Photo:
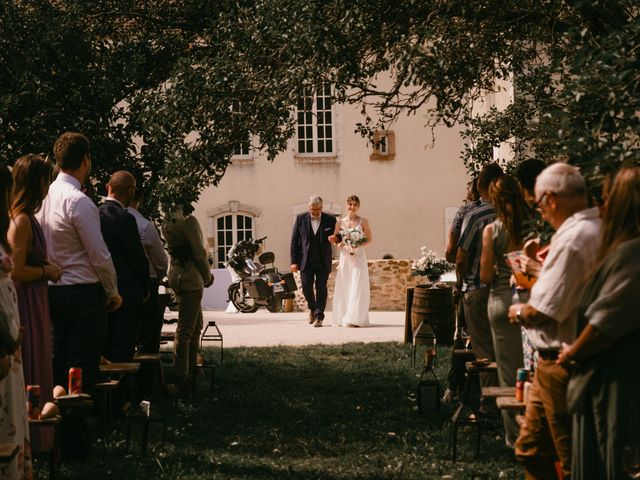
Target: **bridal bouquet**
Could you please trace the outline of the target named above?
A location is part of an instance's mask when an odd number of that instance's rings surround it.
[[[421,257],[412,262],[412,275],[416,276],[439,277],[445,273],[454,270],[454,265],[446,261],[446,259],[437,256],[436,252],[429,250],[423,246],[421,249]]]
[[[344,244],[350,247],[350,255],[355,255],[355,249],[367,241],[366,237],[362,231],[356,228],[343,228],[339,231],[339,237]]]

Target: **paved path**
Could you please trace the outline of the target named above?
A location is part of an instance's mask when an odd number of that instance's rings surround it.
[[[261,308],[258,312],[251,314],[232,314],[216,311],[204,311],[204,326],[210,320],[215,320],[224,337],[224,346],[229,348],[241,346],[269,346],[286,345],[291,346],[321,344],[340,344],[352,342],[384,342],[391,341],[402,342],[404,337],[404,312],[369,312],[371,327],[366,328],[336,328],[331,325],[331,313],[327,312],[323,328],[315,328],[307,322],[308,314],[300,312],[286,313],[271,313]],[[166,317],[176,317],[178,312],[167,312]]]

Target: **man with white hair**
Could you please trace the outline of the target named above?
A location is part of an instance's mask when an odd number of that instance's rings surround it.
[[[308,211],[297,216],[292,233],[290,250],[291,258],[291,272],[300,271],[303,293],[309,308],[309,323],[317,327],[322,327],[327,299],[327,282],[332,266],[332,248],[328,239],[334,232],[336,221],[335,217],[322,212],[323,205],[322,198],[318,196],[312,196],[309,201]]]
[[[536,207],[544,218],[556,231],[551,241],[549,252],[537,281],[532,289],[529,303],[511,305],[509,312],[510,319],[525,326],[530,340],[539,352],[539,360],[532,387],[529,392],[525,420],[516,443],[516,457],[524,465],[526,479],[545,479],[556,478],[555,461],[559,460],[566,479],[571,477],[571,415],[568,411],[566,396],[569,374],[557,361],[558,353],[563,343],[572,343],[576,337],[577,308],[589,272],[593,267],[600,244],[600,222],[598,208],[588,208],[588,198],[584,180],[577,168],[564,163],[557,163],[548,167],[538,176],[535,186]]]

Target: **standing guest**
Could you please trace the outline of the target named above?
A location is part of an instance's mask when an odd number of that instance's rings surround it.
[[[478,358],[483,358],[491,361],[495,360],[492,335],[487,312],[489,289],[480,279],[480,261],[482,249],[482,238],[484,227],[495,219],[495,210],[489,202],[489,185],[503,173],[498,164],[490,163],[483,167],[478,178],[478,189],[480,196],[480,205],[469,211],[464,218],[456,258],[456,276],[462,279],[462,299],[465,318],[471,339],[473,351]],[[495,375],[490,373],[480,373],[480,383],[482,387],[497,385],[497,379]]]
[[[329,237],[333,235],[336,223],[335,217],[322,213],[323,203],[322,198],[318,196],[311,196],[308,205],[308,211],[297,216],[293,227],[290,245],[291,269],[293,273],[300,271],[303,293],[309,309],[309,323],[317,327],[322,327],[328,294],[327,282],[332,266],[332,251]]]
[[[458,247],[458,243],[460,236],[464,219],[467,213],[480,205],[481,203],[477,185],[477,177],[473,177],[470,181],[467,186],[468,191],[467,196],[463,204],[458,208],[452,222],[448,235],[447,243],[445,251],[446,260],[451,263],[455,263]],[[460,286],[462,282],[460,278]]]
[[[603,211],[602,247],[599,252],[597,266],[586,287],[578,312],[578,330],[582,332],[572,345],[564,345],[558,361],[569,368],[577,367],[569,385],[570,406],[574,413],[572,478],[576,480],[612,480],[632,477],[629,471],[625,472],[623,462],[625,448],[640,448],[640,384],[636,366],[640,342],[640,297],[637,292],[640,278],[640,166],[625,166],[617,174],[609,192]]]
[[[54,153],[60,172],[52,184],[37,217],[44,233],[49,261],[61,267],[60,281],[49,286],[50,313],[53,329],[54,385],[66,385],[68,381],[68,372],[71,367],[82,368],[84,390],[92,394],[99,371],[99,364],[106,337],[107,310],[113,311],[120,307],[122,300],[118,293],[116,275],[110,253],[101,235],[98,208],[80,189],[88,179],[91,168],[90,143],[84,135],[73,132],[65,132],[54,143]]]
[[[163,314],[165,306],[160,300],[158,293],[159,284],[166,275],[168,268],[168,259],[155,224],[143,216],[139,211],[140,206],[143,200],[143,192],[142,188],[137,188],[127,210],[135,219],[140,237],[149,265],[150,280],[149,285],[149,295],[145,303],[140,332],[138,339],[138,348],[141,353],[157,354],[160,349],[161,332],[163,324]],[[140,378],[140,386],[143,394],[150,393],[153,385],[154,366],[149,364],[142,364]]]
[[[9,241],[11,245],[14,267],[11,274],[16,290],[21,324],[24,329],[22,348],[23,369],[26,385],[40,385],[40,397],[43,405],[53,399],[52,344],[47,281],[56,282],[60,279],[60,269],[47,261],[46,245],[42,231],[34,215],[39,210],[48,191],[52,169],[51,163],[40,155],[29,154],[17,160],[12,171],[14,180],[13,199],[11,210],[12,221],[9,230]],[[53,428],[31,428],[30,435],[33,452],[49,451],[53,445]]]
[[[0,165],[0,405],[0,442],[18,445],[20,451],[11,462],[0,465],[0,479],[32,479],[31,451],[26,406],[26,400],[20,344],[21,345],[20,324],[16,294],[10,275],[13,265],[11,257],[11,248],[7,239],[10,220],[9,214],[10,196],[12,185],[12,177],[6,165]]]
[[[514,387],[516,383],[516,370],[523,367],[523,353],[521,339],[521,327],[508,321],[508,311],[512,297],[510,282],[512,272],[505,258],[505,253],[522,249],[524,236],[524,222],[530,215],[530,210],[524,199],[518,182],[510,175],[502,175],[489,186],[489,198],[497,213],[497,218],[484,228],[482,250],[480,264],[480,280],[489,286],[488,315],[493,337],[493,344],[497,363],[499,384],[503,387]],[[519,430],[514,414],[502,411],[503,421],[505,429],[507,446],[514,446]]]
[[[524,423],[516,443],[516,456],[524,466],[527,479],[547,479],[556,477],[555,462],[558,458],[566,479],[571,474],[571,419],[566,400],[568,373],[562,366],[556,363],[562,343],[571,343],[575,340],[578,303],[583,292],[588,272],[596,260],[600,244],[600,222],[598,208],[588,208],[587,192],[584,180],[577,168],[564,163],[556,163],[545,169],[537,179],[535,188],[536,202],[542,216],[556,231],[551,241],[550,248],[537,281],[532,288],[529,303],[512,305],[509,310],[509,318],[525,326],[529,338],[539,352],[538,365],[529,394]]]
[[[136,220],[125,209],[133,197],[136,186],[135,178],[128,171],[118,171],[112,174],[107,185],[107,198],[99,209],[102,235],[111,255],[117,275],[118,290],[122,297],[122,307],[108,314],[108,333],[103,355],[112,362],[128,362],[133,358],[142,320],[144,303],[149,291],[149,265],[139,235]]]
[[[160,304],[158,293],[159,284],[166,275],[168,270],[168,259],[157,229],[153,222],[143,216],[139,211],[140,206],[143,200],[143,189],[137,188],[127,210],[135,219],[142,244],[149,264],[150,279],[149,288],[149,297],[145,303],[145,309],[139,343],[140,348],[143,353],[158,353],[160,345],[160,338],[163,321],[164,306]]]
[[[178,299],[179,305],[178,321],[174,345],[174,368],[176,385],[180,393],[186,393],[193,388],[199,338],[203,323],[201,304],[204,289],[212,285],[214,278],[210,270],[208,255],[203,243],[202,230],[196,218],[192,214],[193,208],[190,204],[186,204],[170,214],[163,224],[163,232],[171,258],[168,280]]]
[[[334,326],[359,327],[369,327],[370,284],[367,259],[364,247],[372,242],[372,232],[368,220],[359,216],[358,212],[360,205],[360,200],[356,195],[352,195],[347,198],[347,215],[336,223],[335,234],[328,239],[333,243],[338,243],[341,248],[340,255],[340,261],[336,275],[334,293],[332,313]],[[356,247],[348,246],[340,235],[342,229],[347,230],[352,228],[367,239]]]
[[[541,159],[530,158],[517,163],[515,175],[522,188],[525,201],[533,207],[535,200],[535,186],[536,180],[539,175],[546,167],[545,163]]]

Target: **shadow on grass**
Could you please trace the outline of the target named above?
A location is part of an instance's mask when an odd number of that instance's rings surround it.
[[[277,347],[226,349],[224,366],[217,369],[215,393],[209,398],[207,382],[201,382],[198,396],[194,399],[174,400],[161,397],[154,400],[154,407],[161,409],[168,418],[169,430],[164,451],[156,447],[145,456],[125,452],[123,441],[124,421],[119,421],[108,448],[96,447],[87,463],[66,466],[65,472],[69,478],[88,478],[119,477],[123,478],[310,479],[380,479],[469,478],[520,478],[519,470],[501,438],[494,433],[484,435],[481,459],[453,464],[447,459],[450,409],[444,406],[439,413],[426,401],[422,414],[417,411],[415,391],[419,369],[410,367],[409,348],[399,343],[351,343],[340,346]],[[440,349],[437,373],[444,387],[450,350]],[[470,459],[471,433],[463,431],[461,435],[461,457]],[[217,351],[206,352],[211,359],[217,358]]]

